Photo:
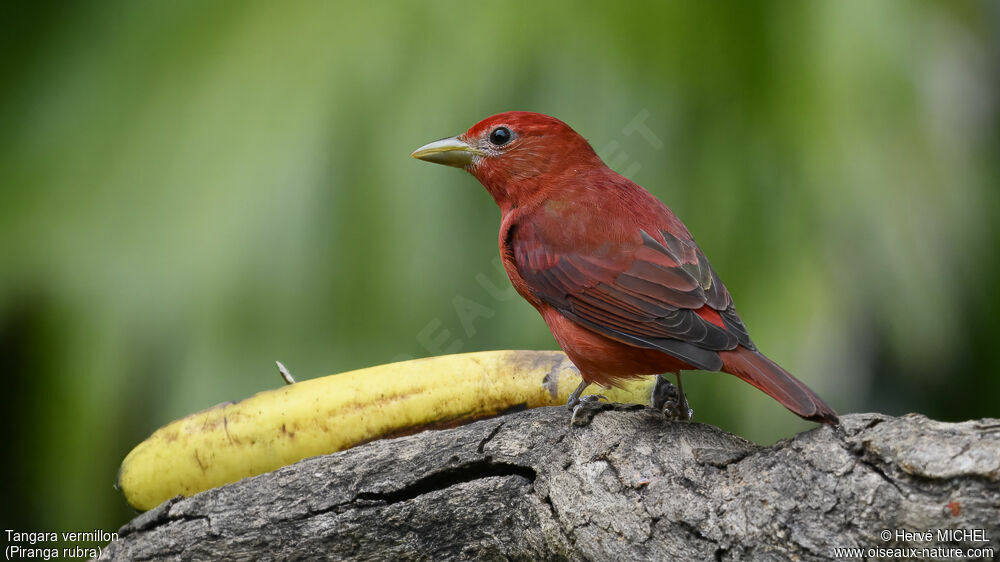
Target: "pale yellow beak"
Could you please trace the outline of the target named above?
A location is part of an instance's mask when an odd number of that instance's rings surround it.
[[[457,137],[451,137],[429,143],[417,149],[411,154],[413,158],[454,167],[463,168],[473,163],[477,157],[485,154]]]

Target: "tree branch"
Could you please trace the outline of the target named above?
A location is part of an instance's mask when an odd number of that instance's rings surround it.
[[[668,421],[649,408],[588,404],[583,427],[569,427],[566,409],[545,407],[455,428],[371,443],[336,454],[308,459],[274,472],[164,504],[127,524],[102,556],[109,559],[432,559],[707,560],[778,559],[819,560],[834,558],[835,547],[997,548],[1000,541],[1000,419],[944,424],[915,414],[897,418],[876,414],[845,415],[839,428],[822,426],[764,448],[709,425]],[[938,540],[937,529],[979,529],[990,542]],[[897,541],[896,529],[934,533],[931,541],[922,536]],[[893,533],[889,541],[879,535],[884,529]]]

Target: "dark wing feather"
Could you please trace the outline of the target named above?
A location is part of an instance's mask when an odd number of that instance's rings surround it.
[[[663,242],[641,230],[641,244],[631,249],[631,260],[626,263],[597,255],[552,251],[538,237],[533,224],[525,222],[513,231],[509,239],[519,273],[532,293],[573,321],[618,341],[639,347],[660,349],[700,369],[719,370],[723,364],[717,352],[734,349],[739,345],[754,349],[743,323],[735,311],[729,294],[704,255],[693,241],[679,238],[665,231],[657,232]],[[721,319],[722,326],[704,319],[697,310],[709,306]]]

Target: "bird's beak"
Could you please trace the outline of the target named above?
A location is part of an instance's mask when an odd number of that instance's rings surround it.
[[[429,143],[416,150],[410,155],[414,158],[426,161],[455,167],[463,168],[473,163],[476,157],[485,154],[457,137],[451,137]]]

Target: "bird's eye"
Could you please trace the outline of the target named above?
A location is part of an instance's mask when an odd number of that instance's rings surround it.
[[[513,137],[512,131],[506,127],[497,127],[489,134],[489,142],[496,146],[502,146],[508,143]]]

